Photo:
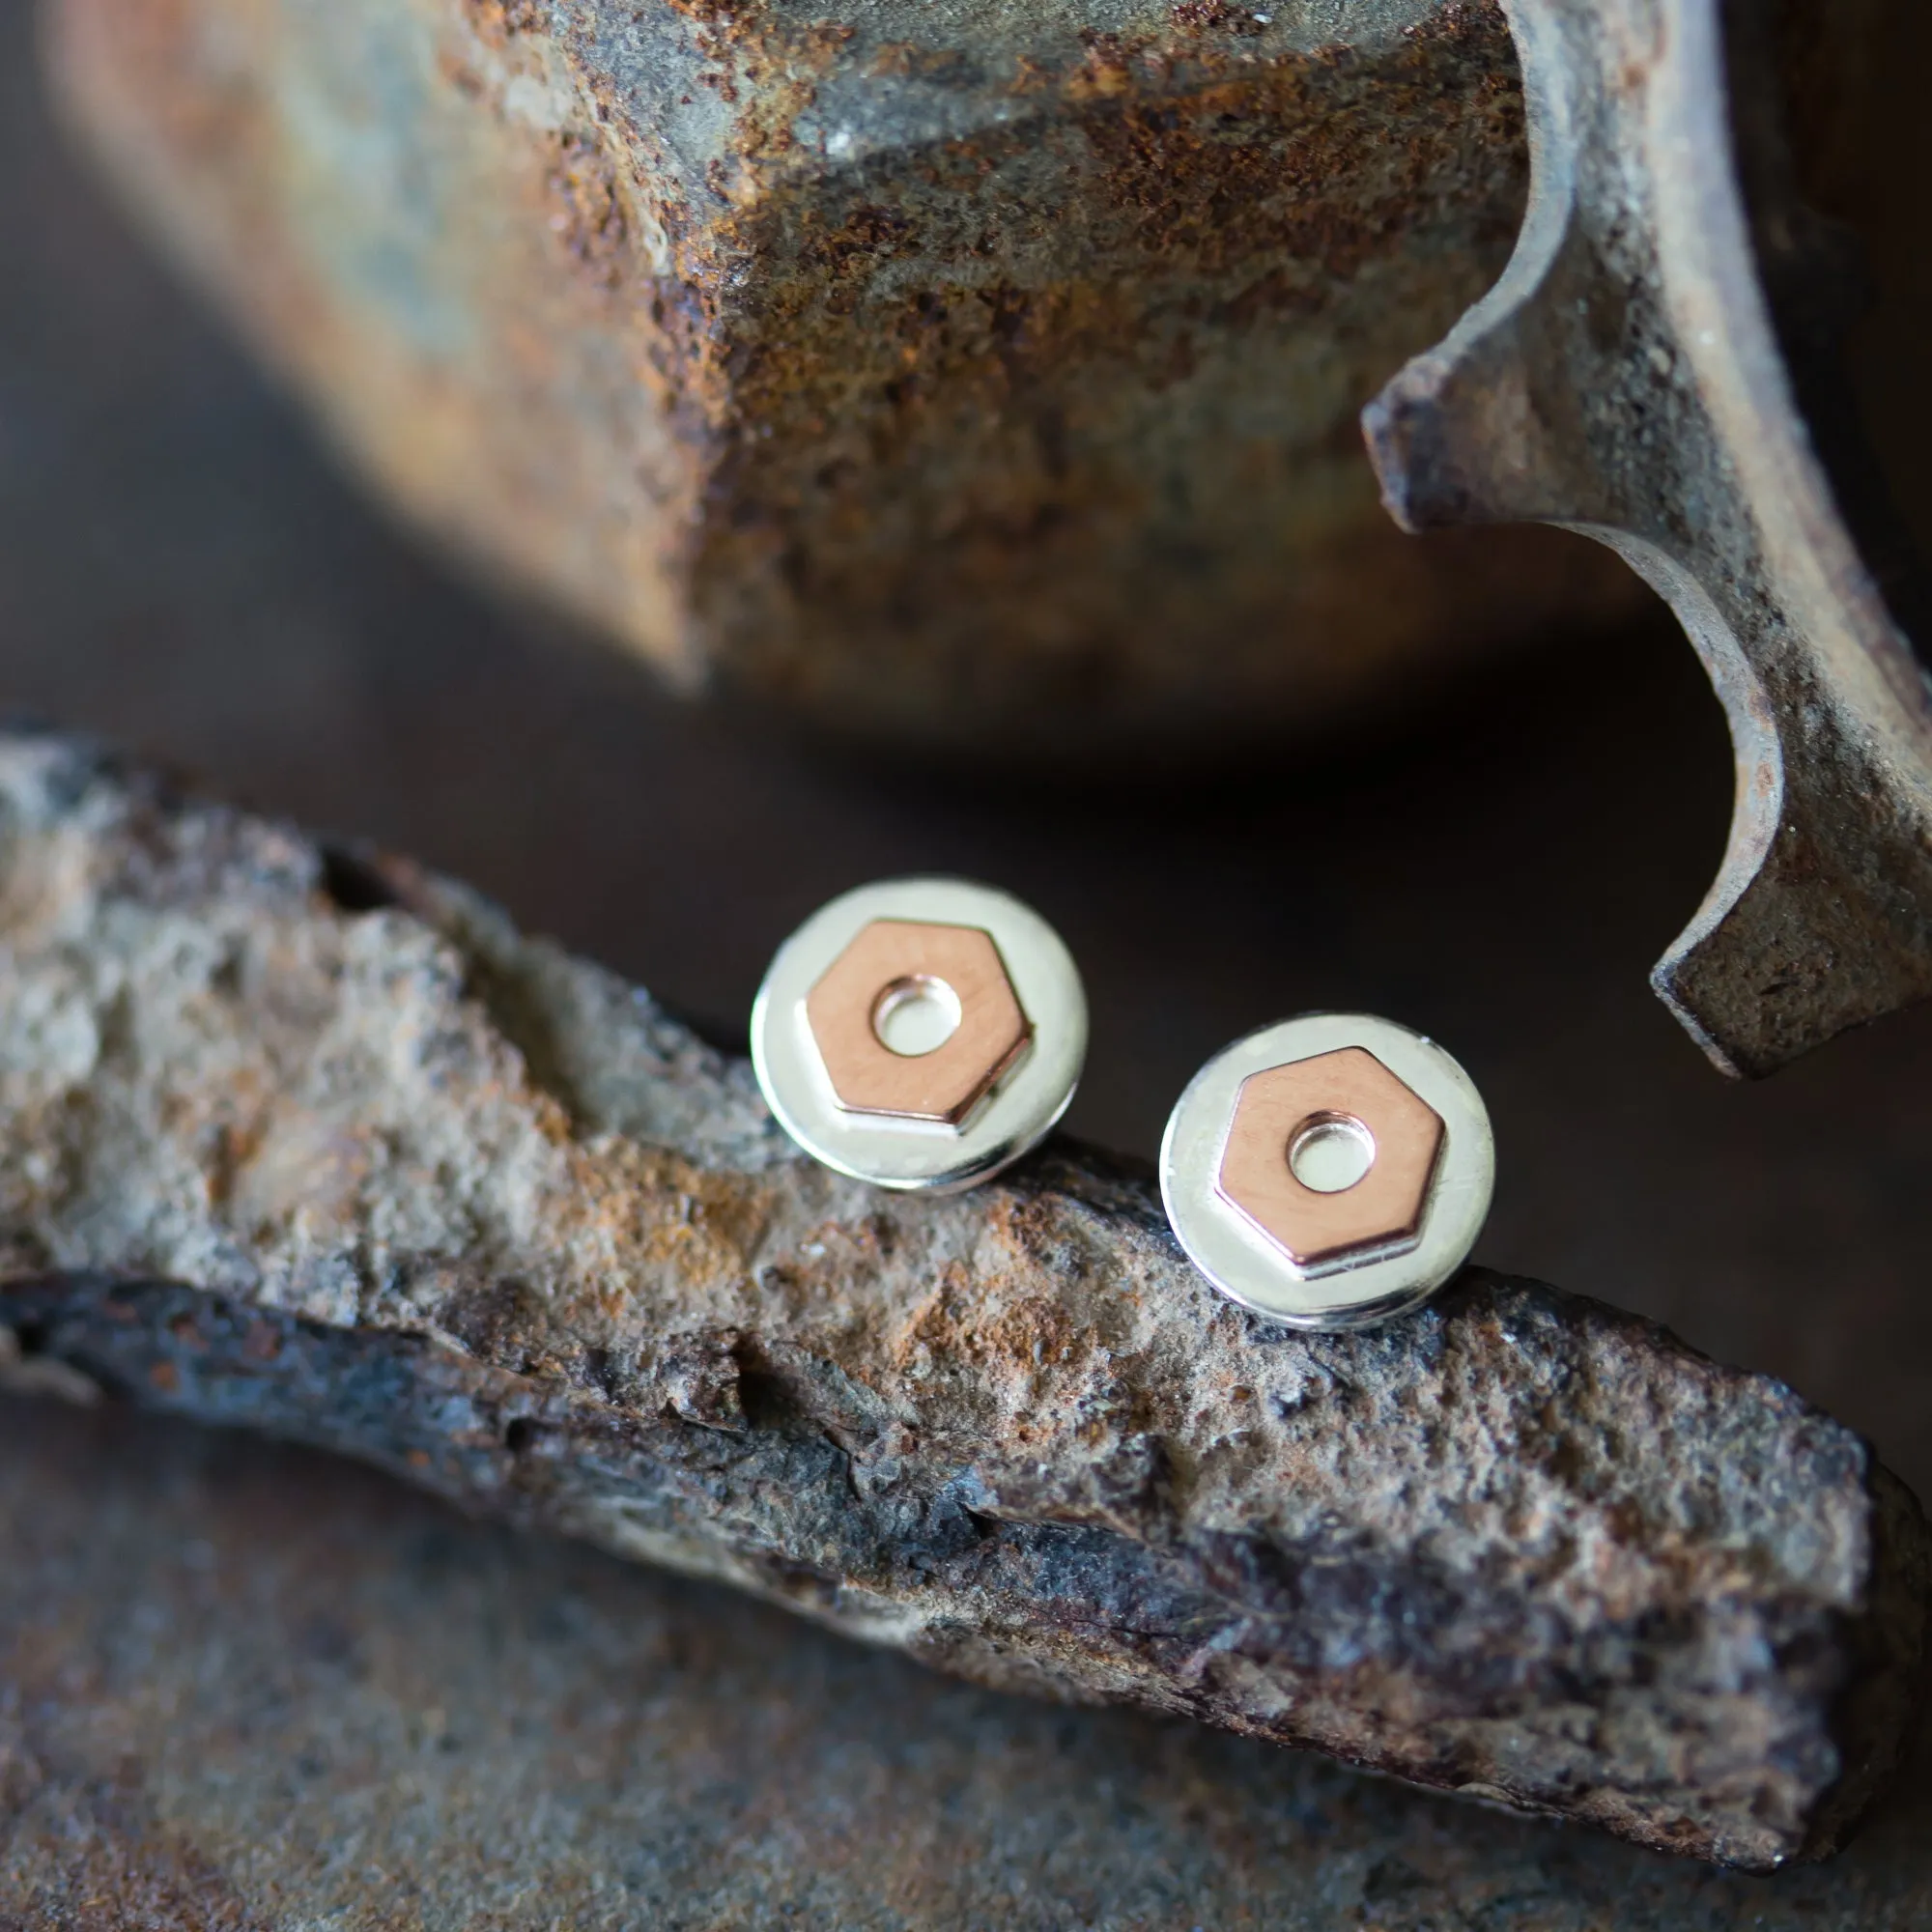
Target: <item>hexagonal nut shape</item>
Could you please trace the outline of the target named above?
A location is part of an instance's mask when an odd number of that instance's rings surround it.
[[[1387,1252],[1418,1236],[1444,1134],[1443,1121],[1410,1088],[1366,1049],[1351,1046],[1249,1075],[1239,1090],[1217,1180],[1218,1193],[1302,1269],[1343,1264],[1351,1256]],[[1312,1127],[1342,1122],[1366,1133],[1373,1152],[1367,1171],[1350,1186],[1327,1192],[1304,1184],[1292,1164],[1294,1146]]]
[[[865,926],[813,985],[806,1001],[808,1022],[838,1104],[851,1112],[960,1124],[1017,1061],[1032,1039],[1032,1030],[993,937],[980,928],[924,922],[877,920]],[[958,1007],[958,1024],[943,1042],[923,1053],[906,1054],[887,1045],[878,1027],[883,1009],[895,995],[934,981]]]

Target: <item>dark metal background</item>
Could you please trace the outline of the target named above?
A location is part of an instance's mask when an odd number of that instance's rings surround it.
[[[1399,740],[1338,746],[1236,788],[988,792],[970,774],[865,772],[682,707],[637,670],[455,588],[330,474],[285,408],[126,239],[45,122],[22,58],[27,10],[5,0],[0,66],[0,704],[93,727],[256,803],[377,837],[468,877],[724,1032],[738,1033],[771,945],[832,890],[911,867],[957,869],[998,880],[1061,925],[1092,976],[1094,1071],[1072,1122],[1079,1132],[1151,1153],[1166,1108],[1214,1047],[1260,1021],[1316,1004],[1378,1009],[1437,1033],[1477,1075],[1495,1112],[1503,1179],[1481,1259],[1663,1317],[1695,1344],[1776,1373],[1868,1433],[1920,1494],[1932,1491],[1932,1010],[1848,1037],[1759,1089],[1714,1078],[1643,983],[1722,849],[1730,758],[1717,706],[1662,617],[1582,661],[1557,639],[1514,673]],[[156,1923],[242,1924],[286,1876],[280,1838],[236,1797],[321,1727],[347,1740],[311,1796],[294,1911],[339,1904],[371,1924],[386,1900],[437,1921],[540,1925],[565,1903],[435,1919],[418,1886],[440,1896],[506,1861],[625,1844],[686,1878],[693,1925],[765,1922],[732,1907],[732,1867],[798,1876],[801,1922],[1567,1926],[1559,1914],[1623,1898],[1626,1924],[1905,1926],[1927,1904],[1932,1779],[1893,1810],[1845,1866],[1764,1889],[1405,1797],[1297,1761],[1120,1718],[1064,1716],[936,1683],[691,1587],[628,1577],[582,1553],[470,1531],[353,1471],[252,1444],[8,1404],[0,1411],[0,1714],[34,1709],[137,1845],[176,1833],[235,1890],[228,1918],[198,1877]],[[396,1830],[365,1858],[352,1821],[379,1812],[424,1739],[402,1724],[406,1709],[464,1709],[494,1725],[492,1779],[440,1786],[447,1829]],[[332,1708],[330,1646],[393,1645],[397,1676],[359,1734]],[[309,1602],[349,1637],[320,1639],[324,1662],[274,1662],[292,1629],[258,1606]],[[609,1696],[630,1728],[577,1781],[565,1732]],[[180,1720],[129,1716],[115,1674],[138,1666],[182,1701]],[[1387,1881],[1335,1879],[1338,1845],[1397,1859]],[[997,1860],[1034,1907],[995,1906],[978,1861]],[[596,1605],[581,1651],[526,1628],[574,1629],[585,1592]],[[889,1897],[877,1858],[938,1875]],[[195,1549],[217,1551],[221,1588],[194,1598]],[[1496,1861],[1518,1875],[1521,1903],[1495,1890]],[[0,1816],[26,1787],[0,1768]]]

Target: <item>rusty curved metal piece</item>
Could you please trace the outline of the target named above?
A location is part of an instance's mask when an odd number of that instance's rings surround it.
[[[1918,596],[1905,544],[1889,531],[1883,491],[1866,483],[1849,409],[1837,406],[1833,372],[1849,276],[1836,235],[1799,204],[1779,119],[1771,9],[1702,0],[1509,0],[1532,129],[1532,196],[1517,251],[1502,279],[1436,349],[1413,360],[1365,412],[1365,428],[1389,508],[1406,527],[1539,521],[1583,530],[1617,551],[1669,601],[1703,659],[1729,718],[1739,770],[1735,813],[1723,866],[1701,909],[1653,972],[1655,988],[1723,1071],[1761,1076],[1836,1034],[1932,993],[1932,689],[1909,640]]]

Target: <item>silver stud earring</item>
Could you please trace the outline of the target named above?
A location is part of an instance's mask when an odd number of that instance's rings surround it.
[[[840,1173],[895,1190],[954,1191],[985,1179],[1033,1148],[1064,1114],[1074,1094],[1087,1047],[1087,1009],[1080,976],[1065,945],[1040,916],[1001,891],[954,878],[915,878],[869,885],[844,895],[816,912],[779,949],[758,994],[752,1018],[752,1055],[760,1089],[779,1122],[807,1152]]]
[[[1435,1043],[1390,1021],[1365,1015],[1310,1014],[1264,1029],[1225,1049],[1194,1077],[1169,1119],[1159,1160],[1163,1197],[1173,1231],[1193,1263],[1220,1293],[1244,1306],[1299,1329],[1335,1330],[1370,1325],[1417,1307],[1448,1280],[1465,1260],[1487,1217],[1493,1188],[1493,1138],[1483,1099],[1464,1070]]]

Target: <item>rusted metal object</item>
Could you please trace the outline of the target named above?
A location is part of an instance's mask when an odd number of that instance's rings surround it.
[[[811,990],[805,1003],[810,1026],[838,1104],[851,1111],[958,1124],[1026,1049],[1033,1033],[994,940],[980,929],[922,922],[878,920],[866,926]],[[897,999],[913,995],[949,1000],[956,1020],[949,1037],[924,1051],[907,1052],[889,1044],[887,1008]]]
[[[23,1932],[314,1932],[315,1927],[462,1926],[466,1932],[637,1932],[642,1927],[1187,1932],[1918,1932],[1932,1919],[1932,1738],[1884,1813],[1833,1863],[1752,1878],[1427,1797],[1308,1754],[1118,1710],[1077,1710],[992,1694],[844,1642],[721,1590],[609,1562],[593,1550],[469,1520],[340,1460],[103,1406],[85,1415],[0,1395],[0,1922]]]
[[[866,1188],[800,1157],[763,1108],[747,1066],[705,1048],[631,985],[519,934],[475,896],[404,864],[327,854],[295,831],[177,796],[66,744],[0,738],[0,1328],[11,1329],[9,1378],[40,1366],[182,1414],[268,1429],[355,1454],[469,1505],[727,1582],[982,1683],[1186,1715],[1445,1789],[1593,1824],[1639,1842],[1760,1869],[1834,1848],[1890,1772],[1922,1677],[1928,1540],[1917,1504],[1855,1435],[1768,1378],[1719,1367],[1645,1321],[1527,1283],[1473,1271],[1429,1309],[1376,1334],[1289,1335],[1217,1296],[1176,1248],[1150,1180],[1067,1144],[966,1195],[917,1198]]]
[[[1908,633],[1928,639],[1922,589],[1859,442],[1833,364],[1846,314],[1843,242],[1802,206],[1780,115],[1775,9],[1697,0],[1509,0],[1527,90],[1533,161],[1530,207],[1516,256],[1498,286],[1371,407],[1366,423],[1391,508],[1407,527],[1536,519],[1586,531],[1622,554],[1671,602],[1710,671],[1730,721],[1738,766],[1737,809],[1722,869],[1697,917],[1655,970],[1655,986],[1719,1065],[1732,1074],[1763,1075],[1836,1033],[1932,993],[1932,693]]]
[[[51,46],[71,116],[135,204],[316,407],[341,448],[404,510],[491,568],[556,594],[681,680],[712,680],[842,732],[1059,759],[1127,743],[1168,749],[1312,724],[1415,690],[1557,620],[1604,622],[1630,595],[1615,565],[1548,534],[1415,547],[1386,526],[1353,423],[1363,402],[1494,278],[1520,222],[1525,159],[1510,39],[1492,0],[1275,0],[1273,5],[867,6],[802,14],[764,0],[51,0]]]
[[[1415,1235],[1443,1137],[1443,1123],[1435,1111],[1367,1050],[1346,1048],[1249,1076],[1240,1090],[1218,1177],[1218,1191],[1299,1264],[1319,1264],[1368,1248],[1382,1248]],[[1308,1136],[1340,1128],[1367,1138],[1369,1159],[1360,1178],[1333,1190],[1310,1186],[1296,1171]]]
[[[771,1],[464,0],[52,1],[53,46],[74,116],[121,180],[399,503],[504,573],[550,587],[679,676],[717,679],[840,730],[1051,755],[1315,723],[1565,613],[1610,614],[1629,582],[1579,547],[1405,546],[1380,526],[1350,424],[1357,406],[1490,282],[1518,228],[1525,161],[1507,24],[1490,0],[1363,0],[1333,6],[931,10],[911,0],[804,24]],[[1536,205],[1505,282],[1387,394],[1372,424],[1394,505],[1413,525],[1533,518],[1604,533],[1678,605],[1712,668],[1738,738],[1741,799],[1730,855],[1707,903],[1658,971],[1659,987],[1721,1066],[1757,1074],[1932,982],[1926,694],[1896,622],[1919,629],[1851,466],[1816,348],[1832,249],[1795,206],[1777,152],[1770,7],[1739,7],[1721,58],[1717,3],[1518,8],[1542,150]],[[1821,12],[1805,86],[1870,30],[1864,1]]]

